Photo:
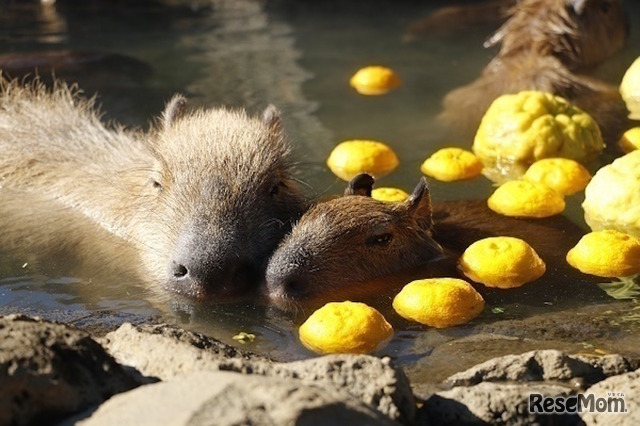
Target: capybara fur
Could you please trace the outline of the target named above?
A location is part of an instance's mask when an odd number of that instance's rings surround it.
[[[456,33],[467,30],[471,27],[496,23],[500,23],[508,13],[510,8],[516,3],[516,0],[488,0],[477,3],[470,3],[449,5],[440,7],[426,16],[410,23],[403,37],[403,41],[413,41],[424,37]]]
[[[10,191],[12,198],[37,199],[84,218],[137,254],[137,268],[145,281],[181,294],[198,297],[243,292],[261,280],[269,256],[306,206],[295,177],[289,147],[284,138],[278,111],[271,105],[260,118],[249,117],[245,112],[222,109],[202,109],[186,111],[186,99],[177,94],[168,104],[157,126],[148,131],[127,130],[120,126],[103,124],[92,100],[83,99],[76,91],[59,82],[50,91],[38,82],[27,84],[2,80],[0,94],[0,193]],[[4,224],[4,234],[15,233],[9,224]],[[29,216],[20,221],[23,227],[29,223]],[[32,228],[36,230],[39,224],[35,219]]]
[[[301,298],[323,295],[335,296],[341,293],[347,285],[365,282],[371,279],[385,276],[426,263],[443,255],[441,247],[432,239],[431,204],[429,191],[425,180],[421,181],[407,201],[400,203],[383,203],[371,198],[372,177],[365,174],[352,179],[343,197],[316,204],[308,210],[272,256],[266,274],[266,293],[273,298]]]
[[[541,297],[548,302],[554,302],[559,298],[567,297],[572,300],[572,292],[580,291],[582,301],[590,299],[599,300],[603,293],[593,283],[597,278],[587,276],[569,266],[564,258],[567,252],[584,234],[580,228],[562,216],[540,219],[527,219],[502,216],[490,210],[485,200],[461,200],[436,203],[431,206],[426,182],[423,178],[406,202],[388,203],[375,200],[366,194],[371,191],[350,191],[343,197],[319,203],[309,209],[282,242],[271,258],[267,269],[264,293],[277,305],[286,309],[304,301],[313,303],[381,295],[392,296],[403,285],[414,279],[438,276],[460,277],[466,279],[457,268],[457,260],[468,246],[479,239],[495,236],[511,236],[523,239],[529,243],[546,263],[547,271],[541,278],[516,290],[493,290],[478,286],[479,290],[493,301],[505,302],[505,295],[513,295],[520,302],[542,303]],[[363,177],[354,178],[362,183]]]
[[[440,117],[445,124],[471,137],[479,125],[480,120],[493,100],[502,94],[515,93],[525,90],[538,90],[552,93],[565,98],[592,115],[599,125],[606,143],[614,143],[629,125],[627,109],[616,87],[588,76],[587,72],[622,48],[628,35],[628,25],[618,0],[521,0],[510,10],[510,17],[484,45],[489,46],[500,44],[500,51],[485,68],[478,79],[468,85],[455,89],[446,95],[443,101],[443,111]]]

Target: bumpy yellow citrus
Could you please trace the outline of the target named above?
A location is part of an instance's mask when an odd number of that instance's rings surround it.
[[[463,273],[472,280],[482,283],[489,287],[506,288],[514,288],[536,279],[543,275],[546,269],[545,264],[532,247],[521,239],[510,237],[492,237],[477,241],[467,248],[459,260],[459,265]]]
[[[427,175],[446,182],[473,178],[479,176],[483,167],[479,160],[472,152],[459,148],[452,147],[440,149],[421,164],[421,171]]]
[[[398,159],[394,151],[384,143],[370,140],[349,140],[341,143],[336,146],[331,153],[327,161],[327,164],[333,173],[345,181],[349,181],[355,176],[361,173],[368,173],[377,178],[386,175],[395,169],[399,163]]]
[[[396,296],[393,301],[393,306],[397,313],[407,319],[438,328],[444,328],[465,323],[476,317],[484,309],[484,301],[482,297],[470,284],[463,280],[454,278],[434,278],[413,281],[407,284]]]
[[[589,171],[579,163],[573,160],[562,158],[551,158],[539,160],[532,164],[524,175],[523,179],[544,184],[552,189],[562,195],[570,195],[580,191],[584,190],[586,186],[591,178]]]
[[[350,80],[351,87],[354,87],[357,92],[364,95],[381,95],[386,93],[395,88],[401,84],[401,80],[395,72],[389,68],[381,66],[368,66],[357,71]]]
[[[620,87],[620,93],[627,106],[627,108],[630,112],[629,117],[636,120],[640,120],[640,57],[638,57],[632,64],[623,77]]]
[[[640,273],[640,242],[635,238],[627,234],[614,230],[604,230],[590,233],[582,237],[578,244],[567,253],[566,259],[569,264],[584,273],[605,277],[623,277],[630,276]]]
[[[372,198],[380,201],[389,202],[401,202],[406,200],[410,196],[406,192],[401,189],[388,187],[380,187],[372,190],[371,194]]]
[[[626,153],[636,150],[640,149],[640,127],[635,127],[626,131],[621,138],[619,142],[620,148]]]
[[[543,184],[524,180],[516,180],[507,182],[496,189],[493,194],[489,197],[488,202],[489,208],[496,212],[507,216],[522,217],[533,217],[538,218],[551,216],[562,212],[566,206],[562,196],[550,188]]]
[[[346,301],[328,303],[313,313],[299,328],[299,337],[304,346],[313,351],[320,354],[331,353],[368,353],[373,352],[385,346],[393,336],[393,328],[377,310],[363,303]]]
[[[482,120],[474,139],[473,150],[486,165],[502,165],[512,163],[530,164],[539,159],[553,157],[568,158],[584,162],[596,156],[605,146],[598,126],[591,116],[560,97],[547,93],[535,91],[525,91],[515,94],[503,95],[494,100]]]
[[[585,190],[585,200],[582,206],[585,212],[585,219],[593,231],[608,229],[616,229],[640,239],[640,150],[635,150],[617,159],[610,164],[598,170]]]

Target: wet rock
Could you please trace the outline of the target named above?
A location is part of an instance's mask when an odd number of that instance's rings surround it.
[[[505,425],[527,425],[534,424],[543,425],[560,424],[564,425],[579,424],[580,420],[577,415],[542,415],[528,412],[529,393],[539,393],[548,397],[566,396],[570,393],[569,389],[558,385],[538,384],[519,385],[515,384],[504,384],[484,382],[470,387],[457,387],[451,390],[437,393],[425,401],[420,413],[420,424],[449,425],[457,425],[461,424],[472,425],[486,424]]]
[[[627,412],[625,414],[593,413],[582,413],[581,418],[588,426],[595,425],[605,425],[609,426],[626,425],[636,425],[640,424],[640,369],[636,371],[611,377],[604,380],[588,388],[586,393],[592,393],[599,397],[606,397],[610,396],[619,397],[623,394]]]
[[[97,343],[85,332],[63,325],[19,315],[0,317],[0,424],[33,424],[45,421],[49,424],[55,419],[101,402],[116,393],[134,388],[138,383]]]
[[[509,355],[493,359],[480,364],[465,371],[455,374],[447,379],[448,383],[454,386],[467,386],[485,382],[508,381],[529,381],[568,380],[579,377],[590,383],[595,383],[613,374],[618,374],[634,370],[632,364],[620,355],[606,355],[600,359],[569,355],[556,350],[537,350],[518,355]]]
[[[243,424],[266,425],[329,425],[342,424],[391,425],[395,423],[368,405],[345,393],[312,384],[303,385],[297,380],[258,376],[249,376],[235,373],[210,371],[193,373],[175,378],[169,382],[147,385],[126,393],[115,396],[105,403],[89,418],[77,424],[87,426],[94,426],[120,424],[153,425],[163,424],[180,425],[234,425]]]
[[[243,352],[210,338],[166,325],[134,327],[129,324],[125,324],[117,330],[108,334],[102,342],[111,354],[122,364],[135,368],[144,375],[169,380],[176,376],[195,371],[226,371],[288,379],[296,379],[303,384],[316,384],[345,392],[376,408],[392,419],[410,423],[415,415],[415,402],[408,380],[402,371],[393,367],[388,358],[383,359],[362,355],[333,355],[289,363],[278,363],[248,352]]]

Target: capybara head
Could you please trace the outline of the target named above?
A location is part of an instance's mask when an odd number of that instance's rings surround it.
[[[286,237],[270,259],[266,275],[265,293],[273,300],[292,299],[312,299],[317,296],[332,294],[348,294],[364,283],[402,271],[420,266],[442,256],[442,249],[431,237],[433,223],[430,196],[424,177],[407,200],[399,203],[387,203],[370,198],[374,178],[365,174],[355,176],[350,183],[343,197],[316,204],[309,209]]]
[[[484,45],[489,46],[501,43],[500,57],[508,57],[523,51],[535,51],[543,55],[554,55],[570,68],[578,68],[597,64],[621,49],[628,35],[628,23],[623,13],[619,0],[520,0],[510,11],[510,17],[505,23]]]
[[[150,270],[158,272],[161,282],[167,283],[172,291],[192,296],[238,293],[260,282],[269,256],[306,207],[294,176],[288,145],[284,140],[279,113],[272,105],[267,108],[261,119],[247,116],[245,112],[214,109],[185,112],[185,98],[177,95],[168,103],[158,132],[149,144],[156,163],[149,173],[149,193],[144,215],[135,227],[143,258]]]

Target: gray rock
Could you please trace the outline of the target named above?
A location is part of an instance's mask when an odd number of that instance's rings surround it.
[[[600,359],[569,355],[556,350],[537,350],[518,355],[509,355],[492,359],[449,377],[446,382],[453,386],[468,386],[483,382],[510,381],[529,381],[568,380],[576,378],[580,378],[589,383],[595,383],[611,375],[632,371],[634,366],[620,355],[607,355]]]
[[[328,355],[323,357],[302,361],[280,364],[284,368],[290,372],[292,377],[297,377],[307,383],[324,383],[338,389],[343,389],[353,396],[375,407],[381,412],[393,419],[409,424],[414,419],[416,410],[416,402],[411,390],[409,382],[402,370],[393,367],[389,358],[380,359],[372,356],[360,355]]]
[[[612,394],[616,397],[623,393],[627,412],[623,414],[596,413],[582,413],[581,417],[587,426],[596,425],[605,425],[609,426],[628,425],[640,425],[640,369],[636,371],[611,377],[596,384],[587,389],[586,393],[605,398]]]
[[[85,332],[63,325],[18,315],[0,316],[0,424],[20,425],[44,421],[48,422],[102,401],[116,393],[131,389],[138,384],[106,351]]]
[[[338,424],[369,425],[391,425],[395,423],[368,405],[345,393],[312,384],[303,385],[297,380],[209,371],[191,373],[163,383],[147,385],[126,393],[115,396],[102,405],[89,418],[77,423],[84,426],[134,425],[138,426],[166,424],[175,425],[238,425],[242,424],[261,425],[334,425]]]
[[[402,371],[391,366],[390,360],[363,355],[334,355],[289,363],[277,363],[253,354],[241,352],[218,342],[210,346],[211,339],[166,325],[151,327],[135,327],[125,324],[116,331],[108,334],[103,341],[106,348],[121,364],[133,367],[145,375],[167,380],[179,375],[196,371],[228,371],[283,378],[294,378],[306,383],[315,383],[335,389],[340,389],[374,407],[392,419],[404,422],[411,422],[415,416],[416,404],[407,379]]]
[[[485,382],[471,387],[457,387],[451,390],[437,393],[425,401],[419,416],[420,424],[447,425],[457,425],[461,424],[472,425],[488,424],[501,425],[553,425],[557,424],[568,425],[581,423],[578,415],[554,415],[530,413],[528,407],[530,393],[540,393],[546,396],[566,396],[570,393],[569,389],[561,386],[542,384],[529,384],[525,385],[511,384],[502,384]]]
[[[270,365],[270,360],[248,352],[244,352],[240,350],[209,337],[166,324],[134,326],[129,323],[125,323],[116,330],[108,334],[99,341],[119,363],[135,368],[146,376],[156,377],[162,380],[168,380],[175,376],[194,371],[228,369],[236,371],[235,367],[240,368],[246,361],[253,360]],[[229,364],[229,368],[221,367],[221,364]]]

